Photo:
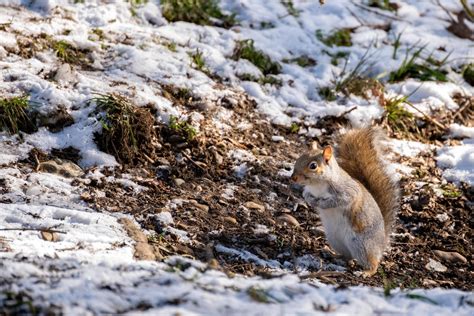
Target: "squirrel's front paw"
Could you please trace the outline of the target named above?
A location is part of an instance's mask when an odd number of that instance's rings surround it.
[[[306,201],[309,206],[313,207],[317,207],[318,201],[318,199],[313,195],[309,192],[308,191],[304,191],[303,193],[303,197],[305,201]]]

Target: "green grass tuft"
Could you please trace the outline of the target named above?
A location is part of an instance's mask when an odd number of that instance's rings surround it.
[[[369,0],[368,5],[370,7],[375,7],[383,10],[392,11],[397,11],[398,7],[399,6],[395,3],[393,3],[388,0]]]
[[[73,64],[80,64],[86,62],[87,60],[85,52],[75,47],[69,43],[63,40],[58,41],[54,41],[52,45],[54,51],[57,57],[66,63]]]
[[[188,142],[193,140],[196,137],[197,133],[196,129],[192,126],[189,122],[181,120],[174,116],[170,116],[169,124],[169,128],[184,137]]]
[[[442,61],[435,61],[431,56],[426,59],[424,63],[418,63],[416,59],[419,59],[421,54],[425,47],[425,45],[413,53],[411,57],[409,56],[411,49],[408,49],[405,58],[402,63],[400,67],[396,70],[391,72],[389,76],[389,82],[396,82],[401,81],[407,78],[411,78],[418,79],[421,81],[438,81],[447,82],[446,72],[439,68],[446,62],[447,57]]]
[[[326,36],[323,34],[321,30],[317,30],[316,32],[316,36],[320,41],[326,45],[331,47],[334,46],[352,46],[351,36],[351,32],[350,29],[339,29]]]
[[[464,69],[462,73],[464,80],[472,86],[474,86],[474,64],[470,64],[464,67]]]
[[[313,58],[306,56],[303,56],[305,55],[290,59],[283,59],[282,61],[286,63],[295,63],[301,67],[309,67],[314,66],[317,64],[316,62]]]
[[[189,53],[190,58],[191,57],[193,65],[195,68],[202,71],[206,69],[205,67],[206,67],[205,61],[203,55],[203,53],[199,50],[197,50],[197,51],[193,53]]]
[[[295,122],[293,122],[290,127],[290,133],[291,133],[295,134],[299,132],[300,128],[300,126]]]
[[[29,101],[27,96],[18,96],[16,97],[6,98],[0,99],[0,129],[8,131],[11,134],[17,134],[21,130],[27,129],[33,127],[34,125],[30,120],[27,114],[27,112],[29,105]]]
[[[233,26],[236,22],[235,15],[225,15],[220,9],[216,0],[161,0],[161,7],[163,16],[170,22],[184,21],[201,25],[216,25],[228,28]]]
[[[319,90],[319,94],[321,97],[327,101],[335,101],[336,99],[336,92],[333,88],[329,87],[321,87]]]
[[[296,9],[292,0],[282,0],[281,2],[283,6],[287,9],[289,15],[291,15],[295,17],[299,17],[300,13],[300,10]]]
[[[144,156],[152,157],[154,153],[154,149],[152,144],[154,137],[153,125],[155,121],[153,116],[148,109],[136,107],[131,101],[122,96],[115,94],[110,94],[106,95],[100,95],[87,101],[96,104],[96,112],[98,120],[102,126],[102,131],[95,134],[95,139],[100,149],[115,156],[119,162],[132,163]]]
[[[276,75],[281,72],[281,66],[278,62],[273,62],[270,57],[260,50],[256,49],[254,46],[254,41],[250,39],[237,42],[234,50],[232,58],[236,60],[243,58],[248,60],[261,70],[264,75],[272,74]]]

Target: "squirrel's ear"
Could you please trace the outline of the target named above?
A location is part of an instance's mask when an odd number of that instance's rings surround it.
[[[328,163],[332,156],[333,152],[333,150],[331,146],[326,146],[323,150],[323,158],[326,163]]]

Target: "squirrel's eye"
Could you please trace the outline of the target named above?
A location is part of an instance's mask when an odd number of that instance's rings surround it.
[[[317,164],[315,162],[311,162],[308,166],[309,169],[312,170],[316,170],[317,168]]]

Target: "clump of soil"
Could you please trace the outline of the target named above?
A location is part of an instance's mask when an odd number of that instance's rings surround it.
[[[156,142],[156,135],[154,129],[155,120],[149,108],[140,108],[124,97],[116,94],[109,95],[101,95],[91,100],[97,105],[96,114],[102,125],[102,131],[95,135],[95,141],[101,150],[113,155],[120,163],[129,164],[137,164],[140,162],[150,161],[155,154]]]

